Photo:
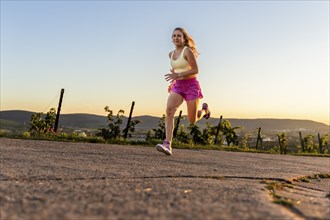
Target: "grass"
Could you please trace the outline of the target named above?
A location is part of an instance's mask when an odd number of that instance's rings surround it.
[[[321,174],[317,174],[308,176],[301,177],[297,179],[297,181],[306,182],[311,182],[311,180],[319,179],[330,178],[330,173],[319,173]]]
[[[276,193],[277,190],[282,190],[285,188],[294,188],[296,187],[292,184],[294,181],[298,181],[310,183],[312,179],[330,178],[330,173],[322,173],[318,174],[302,177],[292,180],[288,180],[284,182],[280,182],[264,180],[260,182],[266,184],[266,188],[270,191],[270,194],[273,198],[273,202],[287,207],[293,207],[295,203],[292,199],[286,198],[277,194]],[[325,196],[330,199],[330,193],[329,193]]]
[[[289,188],[294,188],[294,185],[290,184],[291,183],[287,183],[273,182],[272,182],[265,181],[261,182],[266,184],[266,187],[267,189],[272,191],[279,190],[283,189],[284,187]]]
[[[330,157],[330,155],[328,154],[312,153],[301,152],[299,153],[291,153],[288,155],[301,156],[307,156],[322,157]]]
[[[275,194],[274,196],[275,200],[274,198],[274,203],[282,205],[288,207],[293,207],[294,204],[292,200],[287,198],[282,197]]]
[[[287,188],[294,188],[294,186],[292,184],[279,182],[271,182],[266,180],[261,182],[266,184],[266,188],[270,191],[270,195],[273,197],[273,201],[274,203],[288,207],[292,207],[294,204],[294,203],[291,199],[280,196],[274,191],[279,190],[281,190],[286,187]]]
[[[312,181],[308,178],[306,177],[302,177],[298,179],[299,181],[309,183]]]

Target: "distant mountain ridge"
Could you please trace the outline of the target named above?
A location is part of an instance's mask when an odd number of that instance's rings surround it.
[[[223,118],[229,121],[233,127],[243,127],[247,131],[252,131],[259,127],[262,127],[263,131],[267,131],[302,130],[326,133],[330,133],[330,126],[323,123],[307,120],[285,119],[241,119]],[[107,120],[106,115],[103,116],[91,114],[60,114],[59,127],[62,128],[76,130],[78,129],[83,130],[94,130],[108,126],[107,125]],[[0,111],[0,128],[3,130],[26,130],[29,126],[31,116],[34,112],[19,110],[10,110],[8,111]],[[154,128],[157,128],[161,117],[149,116],[137,116],[132,119],[142,121],[142,123],[137,125],[135,129],[142,131],[147,131]],[[219,122],[219,118],[210,118],[207,122],[213,125],[217,125]],[[202,119],[196,124],[202,128],[206,125],[206,120]],[[186,127],[188,127],[189,123],[187,119],[183,119],[180,124],[182,124]],[[126,126],[127,122],[127,117],[123,116],[123,126]]]

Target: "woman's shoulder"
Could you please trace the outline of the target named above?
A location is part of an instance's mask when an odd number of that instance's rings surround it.
[[[171,58],[174,51],[175,50],[173,50],[169,52],[169,58]]]
[[[185,46],[184,51],[183,50],[184,55],[193,54],[193,50],[188,46]]]
[[[184,52],[183,50],[184,54],[184,57],[187,58],[187,56],[191,56],[191,55],[195,56],[193,50],[188,46],[186,46]]]

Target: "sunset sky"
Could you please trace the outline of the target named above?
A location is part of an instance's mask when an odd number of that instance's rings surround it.
[[[307,119],[329,124],[329,1],[5,1],[1,0],[1,110],[25,110],[37,112],[46,112],[52,107],[57,108],[61,88],[65,89],[61,113],[87,113],[105,115],[104,107],[108,106],[116,112],[122,108],[128,116],[132,100],[136,102],[133,116],[143,115],[162,116],[165,112],[168,84],[163,77],[170,69],[168,54],[174,48],[170,38],[175,27],[184,27],[195,40],[200,55],[198,59],[200,81],[204,97],[201,101],[209,104],[213,118],[222,115],[226,118],[278,118]],[[186,115],[186,107],[184,103],[180,108]]]

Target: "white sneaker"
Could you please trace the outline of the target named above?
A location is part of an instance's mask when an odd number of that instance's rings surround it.
[[[165,140],[164,139],[163,144],[157,144],[156,147],[157,150],[166,154],[167,155],[172,155],[172,153],[171,142]]]

